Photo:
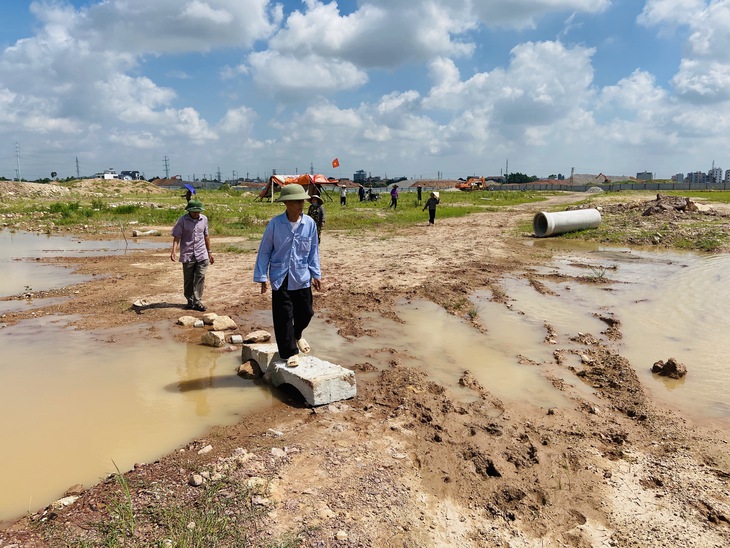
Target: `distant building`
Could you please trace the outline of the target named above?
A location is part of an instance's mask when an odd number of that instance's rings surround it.
[[[724,181],[726,184],[730,184],[730,169],[728,169],[727,171],[726,169]]]
[[[364,170],[359,170],[357,171],[356,171],[353,177],[353,181],[356,183],[363,184],[368,176]]]
[[[653,173],[649,172],[638,172],[636,175],[636,179],[640,181],[651,181],[655,178],[654,177]]]
[[[130,171],[126,171],[124,170],[120,172],[119,177],[120,178],[124,180],[139,180],[141,179],[141,175],[139,171],[134,170]]]
[[[707,175],[700,171],[695,172],[687,173],[687,179],[690,184],[703,184],[707,182]]]
[[[722,182],[723,176],[722,169],[720,168],[712,168],[708,173],[708,178],[710,183],[717,183]]]
[[[685,178],[684,173],[680,173],[673,175],[671,178],[672,181],[679,183],[683,183]]]
[[[111,168],[105,170],[102,175],[102,178],[106,180],[111,180],[119,178],[116,172],[116,171]]]

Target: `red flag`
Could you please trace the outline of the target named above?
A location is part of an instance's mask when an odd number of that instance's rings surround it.
[[[335,168],[339,167],[339,160],[340,159],[336,158],[332,161],[332,167]]]

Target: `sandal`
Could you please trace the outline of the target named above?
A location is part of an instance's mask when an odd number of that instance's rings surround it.
[[[297,341],[297,345],[301,353],[307,354],[310,352],[311,348],[308,342],[302,337]]]
[[[287,359],[286,366],[289,367],[297,367],[299,364],[299,356],[297,355],[293,355]]]

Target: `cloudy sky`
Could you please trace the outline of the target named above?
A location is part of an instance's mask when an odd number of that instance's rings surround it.
[[[16,178],[18,163],[24,180],[48,177],[53,170],[63,177],[91,174],[108,169],[141,171],[147,177],[170,175],[214,177],[219,168],[223,178],[315,171],[344,178],[359,170],[384,177],[449,178],[517,172],[540,176],[574,172],[632,175],[647,170],[664,179],[676,173],[730,166],[730,0],[284,0],[46,0],[29,2],[3,1],[0,9],[0,176]],[[340,168],[332,169],[332,159],[339,158]]]

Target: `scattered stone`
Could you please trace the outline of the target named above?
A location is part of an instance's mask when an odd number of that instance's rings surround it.
[[[230,336],[229,341],[230,344],[242,344],[243,342],[243,336],[239,334],[235,334]]]
[[[199,450],[198,453],[199,455],[206,454],[212,451],[212,445],[207,445]]]
[[[348,540],[348,535],[345,531],[341,530],[336,533],[335,538],[335,539],[339,541],[343,541]]]
[[[216,313],[204,313],[202,317],[203,322],[207,325],[212,325],[214,321],[218,316]]]
[[[204,481],[203,477],[199,474],[193,474],[190,478],[188,484],[194,487],[198,487],[202,485]]]
[[[192,316],[183,316],[179,318],[178,317],[177,324],[186,327],[193,327],[198,320],[199,319]]]
[[[271,449],[271,455],[276,458],[283,458],[287,456],[287,455],[286,451],[280,448],[275,447]]]
[[[52,503],[51,506],[55,511],[73,504],[80,496],[74,495],[72,496],[67,496],[60,499]]]
[[[132,306],[135,308],[141,308],[149,306],[150,302],[145,299],[139,299],[135,301],[134,302]]]
[[[225,346],[225,336],[223,332],[219,331],[207,331],[203,336],[201,340],[202,344],[218,348]]]
[[[197,328],[201,328],[204,327],[204,322],[201,320],[196,320],[194,324],[193,323],[193,327]]]
[[[132,237],[151,236],[159,236],[160,234],[161,233],[157,230],[150,230],[144,231],[136,229],[132,231]]]
[[[262,374],[260,370],[257,365],[253,362],[249,360],[244,362],[238,366],[237,375],[245,379],[257,379],[261,378]]]
[[[75,484],[67,489],[64,493],[64,497],[73,496],[77,496],[83,494],[85,490],[84,486],[81,484]]]
[[[674,379],[679,379],[683,377],[687,374],[686,366],[679,362],[674,358],[670,358],[665,362],[661,360],[654,363],[652,367],[652,372],[661,376],[665,376]]]
[[[264,330],[257,330],[248,334],[244,336],[243,341],[245,343],[262,343],[270,341],[272,336],[270,333]]]
[[[213,321],[212,326],[215,331],[223,331],[230,330],[238,328],[237,324],[228,316],[217,316]]]

